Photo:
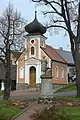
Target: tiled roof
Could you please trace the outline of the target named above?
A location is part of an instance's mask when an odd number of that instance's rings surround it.
[[[16,58],[18,59],[22,53],[23,52],[13,51],[12,52],[12,53],[15,57]]]
[[[40,48],[47,54],[49,58],[55,61],[65,63],[67,64],[67,62],[56,52],[57,51],[50,46],[48,45],[47,44],[45,48],[43,47]]]
[[[55,49],[60,55],[61,56],[65,59],[68,64],[74,65],[74,62],[73,57],[71,52],[63,50],[64,49]]]

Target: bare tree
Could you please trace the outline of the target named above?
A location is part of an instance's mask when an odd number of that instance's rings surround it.
[[[17,12],[17,9],[16,12],[13,8],[13,5],[9,3],[8,7],[6,9],[2,15],[1,17],[0,15],[0,38],[1,42],[0,49],[0,61],[4,63],[6,74],[4,84],[5,82],[4,86],[5,85],[4,95],[3,99],[8,100],[10,96],[11,79],[10,70],[11,63],[10,56],[11,50],[21,50],[21,48],[25,48],[24,47],[23,43],[25,43],[24,40],[24,28],[23,30],[24,25],[24,21],[21,17],[20,13]]]
[[[45,16],[46,15],[50,15],[50,22],[47,26],[47,28],[54,28],[63,29],[67,31],[69,36],[71,45],[71,49],[73,57],[75,64],[77,78],[76,76],[77,95],[79,98],[80,96],[80,0],[31,0],[34,2],[38,2],[44,5],[43,8],[43,10],[45,6],[48,6],[48,10],[43,12]]]

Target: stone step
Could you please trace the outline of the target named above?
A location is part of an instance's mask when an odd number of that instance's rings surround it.
[[[36,91],[40,91],[36,88],[30,88],[26,89],[26,91],[31,91],[29,92],[34,91],[32,92]]]

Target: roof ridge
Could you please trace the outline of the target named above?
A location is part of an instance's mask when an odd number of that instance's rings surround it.
[[[71,51],[63,50],[60,51],[72,53]],[[59,50],[61,49],[54,48],[54,49]]]

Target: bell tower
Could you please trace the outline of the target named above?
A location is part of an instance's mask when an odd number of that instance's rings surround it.
[[[46,32],[46,27],[41,24],[37,19],[37,11],[35,11],[35,17],[33,21],[27,25],[25,26],[25,30],[28,34],[27,35],[26,45],[27,51],[27,56],[28,58],[33,57],[40,59],[41,59],[41,51],[40,46],[44,47],[45,46],[45,42],[46,38],[43,34]]]

